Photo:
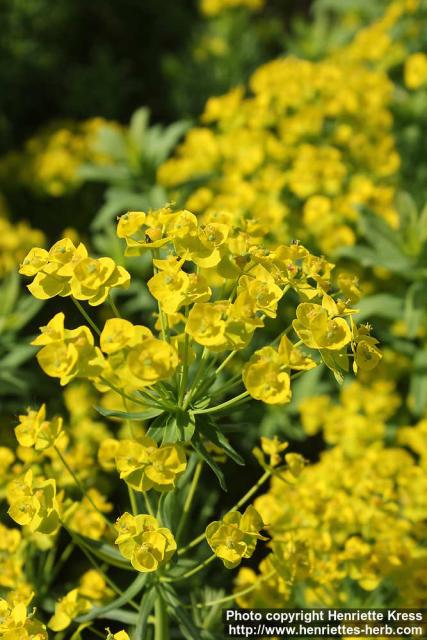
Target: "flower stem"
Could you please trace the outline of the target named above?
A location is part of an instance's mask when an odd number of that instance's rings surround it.
[[[159,590],[155,603],[155,612],[154,635],[154,640],[169,640],[169,630],[167,609],[166,604]]]
[[[112,311],[117,318],[121,319],[122,317],[119,311],[110,294],[108,296],[108,301]]]
[[[107,525],[115,531],[115,529],[113,525],[108,519],[105,515],[96,505],[90,496],[87,492],[83,484],[70,466],[57,446],[54,446],[54,449],[59,457],[64,466],[70,474],[81,493],[88,501],[91,505],[99,514]]]
[[[94,321],[92,320],[78,300],[72,297],[72,301],[88,323],[97,334],[99,336],[101,335],[101,331]]]
[[[245,401],[250,400],[248,390],[239,395],[221,404],[211,407],[204,409],[195,410],[194,413],[197,414],[210,414],[215,413],[224,409],[229,408],[241,402],[241,401]]]
[[[247,502],[256,492],[268,479],[272,474],[272,470],[267,470],[259,479],[253,486],[227,513],[236,510]],[[203,532],[184,547],[178,550],[177,555],[180,556],[184,554],[189,550],[200,543],[205,539],[205,533]]]
[[[277,570],[273,570],[266,575],[257,579],[257,580],[253,585],[231,595],[204,603],[198,603],[193,606],[200,608],[222,604],[227,602],[232,601],[239,597],[243,596],[257,588],[261,583],[269,579],[278,572],[275,571]]]
[[[203,461],[199,461],[196,467],[189,490],[187,494],[183,508],[183,512],[180,520],[175,538],[177,543],[178,544],[186,525],[195,493],[202,469],[203,465]]]
[[[143,492],[144,499],[146,507],[150,515],[154,517],[155,515],[154,510],[152,506],[151,502],[148,496],[147,492]]]
[[[166,578],[160,578],[160,582],[175,582],[183,580],[188,578],[198,573],[204,569],[208,565],[215,560],[217,556],[213,554],[207,558],[202,562],[192,569],[181,575],[176,577],[170,578],[164,577]]]

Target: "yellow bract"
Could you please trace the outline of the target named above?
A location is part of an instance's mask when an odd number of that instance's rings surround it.
[[[33,281],[28,287],[33,296],[39,299],[47,299],[58,295],[63,297],[71,295],[78,300],[87,300],[91,306],[95,306],[104,302],[112,287],[127,287],[130,283],[130,275],[123,267],[117,266],[111,258],[103,258],[93,259],[88,257],[87,249],[82,243],[76,248],[70,239],[64,238],[53,245],[48,252],[37,247],[32,249],[23,260],[19,272],[24,275],[35,276]]]
[[[237,511],[232,511],[225,515],[221,521],[217,521],[210,523],[206,529],[206,538],[208,543],[215,555],[223,561],[225,567],[231,569],[237,566],[243,558],[250,558],[255,550],[256,544],[258,539],[266,540],[258,533],[264,526],[261,517],[254,507],[248,506],[243,515]]]
[[[4,640],[48,640],[48,634],[45,625],[37,620],[31,613],[27,613],[27,608],[25,604],[21,603],[12,605],[4,599],[0,599],[0,637]]]
[[[63,434],[62,427],[63,421],[61,417],[57,417],[50,421],[45,420],[46,414],[44,403],[40,408],[38,412],[32,410],[28,410],[27,414],[19,416],[20,423],[15,429],[15,435],[20,445],[24,447],[34,447],[36,451],[44,450],[57,444]]]
[[[317,304],[309,303],[301,303],[298,307],[296,313],[297,319],[293,321],[293,328],[302,341],[309,347],[314,349],[339,350],[351,341],[351,334],[349,326],[345,319],[334,315],[330,316],[325,308]]]
[[[31,469],[26,472],[24,476],[13,481],[8,485],[7,496],[10,506],[8,512],[11,518],[16,522],[22,526],[28,526],[31,531],[37,531],[47,534],[52,534],[56,532],[59,526],[58,504],[56,496],[56,484],[54,479],[43,480],[38,478],[34,479],[32,470]]]
[[[187,464],[184,450],[179,445],[171,444],[158,447],[154,440],[145,436],[138,441],[124,440],[119,443],[115,453],[116,465],[122,479],[133,488],[138,491],[147,491],[153,488],[159,491],[166,491],[174,489],[176,481],[186,468]]]
[[[152,572],[168,562],[176,550],[176,544],[173,536],[169,529],[163,527],[159,527],[158,521],[153,516],[147,515],[141,515],[133,516],[129,513],[125,513],[117,520],[116,527],[118,534],[115,542],[118,546],[120,551],[125,558],[129,559],[132,565],[137,571],[144,572]]]

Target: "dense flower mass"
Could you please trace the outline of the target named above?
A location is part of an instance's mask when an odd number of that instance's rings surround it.
[[[225,95],[208,100],[200,125],[190,130],[175,156],[159,168],[159,181],[206,222],[227,222],[240,227],[255,238],[271,236],[285,243],[295,236],[320,247],[328,256],[344,245],[353,245],[356,240],[356,224],[361,207],[368,207],[393,226],[397,226],[398,219],[394,204],[396,177],[400,162],[392,130],[391,105],[393,86],[384,70],[395,63],[393,55],[410,30],[416,33],[417,24],[403,25],[401,21],[415,12],[419,4],[398,0],[391,3],[382,18],[359,32],[353,40],[325,58],[314,62],[292,56],[277,59],[257,69],[250,79],[248,89],[238,86]],[[419,52],[408,57],[405,68],[405,80],[409,88],[420,87],[425,81],[425,54]]]

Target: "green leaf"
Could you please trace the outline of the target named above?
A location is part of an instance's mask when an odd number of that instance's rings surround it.
[[[427,283],[423,282],[414,282],[409,288],[405,300],[405,312],[404,317],[407,324],[407,328],[408,338],[412,339],[416,336],[418,329],[424,318],[427,305]]]
[[[129,134],[131,139],[135,144],[140,152],[144,151],[144,146],[145,138],[149,121],[150,114],[149,110],[145,107],[141,107],[134,112],[131,117],[129,128]]]
[[[91,623],[84,623],[80,624],[76,631],[72,634],[69,640],[82,640],[81,632],[86,628],[87,628],[92,625],[89,624]]]
[[[119,550],[108,543],[92,539],[77,533],[71,530],[69,532],[72,537],[78,544],[83,546],[86,548],[97,557],[110,565],[126,570],[135,571],[129,562],[120,554]]]
[[[349,371],[349,360],[347,355],[345,351],[334,351],[320,350],[321,357],[326,366],[332,371],[336,380],[339,384],[343,384],[344,378],[342,371]]]
[[[215,474],[218,480],[221,487],[225,492],[227,489],[224,475],[220,467],[206,449],[203,444],[200,438],[200,435],[196,432],[195,436],[192,441],[191,444],[200,457],[205,461]]]
[[[413,361],[413,372],[410,379],[409,402],[411,409],[415,416],[419,417],[423,416],[427,407],[427,350],[417,352]]]
[[[170,614],[175,617],[179,624],[181,632],[186,639],[191,640],[198,639],[205,640],[210,640],[214,637],[208,630],[197,627],[192,618],[182,604],[175,591],[170,585],[164,586],[162,584],[161,591],[162,595],[167,603]]]
[[[20,277],[17,271],[13,270],[3,281],[0,288],[0,315],[5,316],[9,315],[12,311],[15,305],[19,295],[20,285]]]
[[[14,369],[18,367],[23,363],[33,357],[37,350],[37,348],[26,344],[20,345],[14,345],[13,350],[2,359],[2,368],[7,368]]]
[[[164,410],[155,408],[146,410],[139,412],[128,412],[116,410],[112,410],[104,408],[99,406],[95,406],[96,411],[105,417],[113,417],[122,419],[133,420],[147,420],[164,414]]]
[[[197,430],[201,433],[210,441],[217,446],[223,449],[226,454],[237,464],[241,466],[245,466],[245,461],[238,452],[234,449],[225,435],[221,431],[219,426],[213,420],[208,417],[201,416],[197,416]]]
[[[180,439],[180,433],[175,415],[169,414],[165,425],[162,431],[162,444],[173,443],[171,444],[178,442]]]
[[[146,638],[148,623],[148,619],[151,612],[154,606],[155,601],[156,597],[156,591],[154,587],[153,587],[145,593],[141,601],[140,609],[139,611],[133,636],[134,640],[140,640]]]
[[[181,514],[181,501],[179,492],[175,491],[169,491],[161,494],[158,510],[160,519],[163,525],[169,529],[173,529]]]
[[[195,429],[196,425],[194,414],[190,411],[188,412],[184,412],[178,413],[176,418],[177,426],[179,430],[181,440],[185,442],[190,442],[194,434]]]
[[[358,304],[359,313],[356,316],[357,320],[360,322],[368,318],[372,318],[374,316],[390,320],[398,320],[402,319],[404,312],[404,303],[401,297],[386,293],[381,293],[369,296],[362,299]]]
[[[115,188],[109,188],[105,195],[106,199],[105,203],[98,212],[91,225],[92,230],[99,230],[103,228],[113,220],[115,216],[129,210],[142,210],[147,208],[147,200],[144,194],[134,192],[127,190]]]
[[[95,606],[87,613],[77,618],[77,622],[84,622],[100,618],[105,617],[105,614],[110,613],[114,610],[120,609],[138,595],[144,586],[147,580],[147,574],[138,574],[134,581],[130,585],[120,596],[111,602],[103,606]]]

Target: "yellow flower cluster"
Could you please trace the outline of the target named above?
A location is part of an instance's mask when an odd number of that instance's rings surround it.
[[[79,586],[66,594],[55,606],[55,611],[48,624],[49,628],[56,632],[66,629],[76,617],[86,612],[91,609],[93,605],[99,605],[106,602],[111,599],[114,593],[107,585],[102,575],[97,570],[89,570],[81,577]]]
[[[7,488],[7,498],[10,505],[8,512],[12,519],[22,526],[28,526],[31,532],[38,531],[45,534],[53,534],[58,530],[59,524],[59,506],[56,494],[56,485],[55,480],[51,479],[46,480],[35,477],[31,468],[23,476],[11,481]]]
[[[232,569],[239,565],[243,558],[250,558],[254,553],[258,539],[267,540],[259,532],[264,526],[263,521],[259,514],[253,506],[249,506],[242,515],[239,511],[232,511],[226,514],[221,521],[215,521],[210,523],[207,528],[205,533],[208,543],[215,555],[223,561],[224,565],[227,569]]]
[[[117,123],[98,117],[75,124],[71,123],[41,134],[28,140],[23,151],[19,153],[11,153],[4,157],[0,165],[0,174],[12,181],[18,179],[29,187],[53,197],[59,197],[81,185],[81,178],[79,174],[79,167],[86,162],[101,165],[109,163],[109,157],[97,150],[97,138],[101,129],[109,129],[115,131],[120,127]]]
[[[393,87],[384,72],[367,64],[355,54],[364,45],[353,43],[330,57],[314,62],[289,56],[265,64],[251,76],[248,93],[240,86],[225,95],[208,99],[201,125],[191,129],[174,157],[159,168],[158,180],[170,189],[174,198],[185,198],[185,206],[196,212],[205,224],[220,221],[242,228],[256,241],[265,236],[284,243],[295,236],[304,241],[314,242],[328,255],[338,247],[355,243],[354,226],[358,216],[358,206],[367,205],[393,225],[397,225],[397,215],[393,207],[395,174],[400,164],[391,130],[392,120],[389,107]],[[188,195],[188,182],[199,185]]]
[[[356,586],[364,592],[373,592],[386,583],[399,589],[399,600],[407,606],[420,606],[424,600],[427,581],[424,523],[427,513],[427,472],[426,421],[396,430],[396,446],[385,446],[384,439],[390,432],[387,423],[401,403],[393,382],[380,378],[372,384],[351,383],[342,390],[340,403],[334,404],[329,396],[310,397],[301,404],[303,426],[310,436],[322,428],[325,439],[332,447],[321,455],[320,461],[302,469],[297,483],[285,484],[282,477],[274,477],[269,491],[254,502],[263,520],[270,523],[271,553],[259,566],[260,574],[246,568],[241,570],[236,583],[237,592],[253,585],[251,596],[239,598],[240,606],[273,607],[297,600],[303,606],[346,606],[352,604]],[[381,603],[380,592],[370,600]]]
[[[333,372],[349,369],[349,346],[352,351],[354,371],[375,367],[381,355],[366,327],[357,328],[350,315],[354,312],[348,302],[358,300],[357,280],[344,272],[339,279],[345,297],[331,297],[333,264],[314,256],[298,242],[266,249],[243,229],[223,222],[204,223],[189,211],[164,208],[152,212],[130,212],[120,217],[116,234],[126,242],[126,254],[134,256],[151,251],[154,273],[146,285],[158,304],[160,337],[155,337],[149,328],[120,318],[108,319],[100,333],[100,348],[96,346],[91,331],[84,325],[70,331],[64,328],[64,314],[58,313],[31,344],[42,347],[37,356],[40,366],[50,376],[59,378],[63,386],[77,376],[95,381],[99,390],[125,389],[127,393],[153,386],[172,377],[180,367],[187,366],[189,340],[212,353],[241,350],[249,344],[256,329],[264,326],[266,318],[276,318],[281,300],[292,288],[302,301],[297,308],[295,321],[286,330],[287,334],[292,328],[299,339],[296,345],[284,334],[277,351],[271,346],[257,350],[244,368],[243,381],[251,397],[273,404],[289,402],[291,372],[311,369],[319,362],[297,347],[301,344],[318,353]],[[108,258],[91,259],[83,245],[76,247],[68,238],[58,242],[48,251],[37,248],[31,250],[21,265],[20,272],[35,278],[28,288],[35,297],[70,296],[94,306],[105,301],[112,286],[128,286],[130,275]],[[182,351],[184,342],[187,346],[185,357]]]
[[[48,640],[48,636],[46,626],[37,620],[32,614],[27,612],[27,607],[22,603],[12,606],[5,599],[0,599],[0,637],[4,640],[34,640]]]
[[[34,277],[33,281],[28,287],[33,296],[39,299],[48,299],[58,295],[62,297],[72,296],[77,300],[85,300],[92,306],[97,306],[105,301],[112,287],[128,287],[130,282],[130,275],[123,267],[119,266],[109,257],[94,259],[89,257],[86,247],[81,243],[76,247],[69,238],[64,238],[53,245],[49,251],[38,247],[33,248],[24,259],[20,267],[19,272],[24,275]]]
[[[145,492],[153,488],[159,491],[174,490],[176,481],[186,468],[186,458],[184,450],[179,445],[166,445],[158,447],[154,440],[146,436],[137,442],[130,440],[117,441],[116,458],[116,463],[121,479],[125,480],[128,485],[137,491]]]
[[[227,10],[239,7],[243,7],[251,11],[256,11],[261,9],[265,5],[265,0],[200,0],[200,9],[203,14],[210,17],[215,16]]]
[[[142,515],[133,516],[129,513],[125,513],[117,520],[116,527],[118,534],[115,542],[123,556],[129,560],[134,568],[140,572],[150,572],[155,571],[162,565],[167,563],[176,551],[176,545],[175,540],[170,530],[164,527],[160,527],[158,521],[151,515]]]

